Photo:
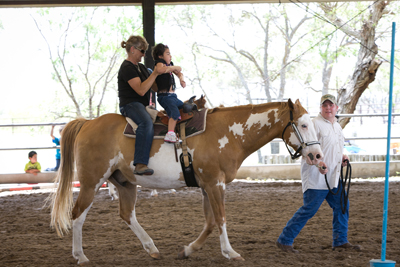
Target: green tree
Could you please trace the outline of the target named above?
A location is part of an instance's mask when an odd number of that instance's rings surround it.
[[[107,110],[105,102],[109,101],[108,105],[115,105],[115,79],[120,63],[125,54],[125,50],[120,47],[121,41],[127,39],[130,34],[138,33],[141,26],[139,8],[135,7],[129,8],[131,12],[136,12],[136,16],[125,14],[125,10],[118,10],[107,7],[79,7],[75,8],[61,8],[41,9],[35,14],[31,15],[48,48],[49,58],[53,67],[52,78],[58,82],[73,104],[62,106],[53,111],[57,117],[70,117],[83,116],[91,119],[99,116]],[[114,97],[105,97],[108,93]]]

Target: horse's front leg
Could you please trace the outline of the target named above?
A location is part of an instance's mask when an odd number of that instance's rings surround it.
[[[226,220],[224,202],[225,188],[225,184],[222,182],[218,182],[220,183],[210,186],[206,186],[203,192],[203,204],[204,212],[206,219],[206,224],[202,232],[198,238],[193,242],[189,246],[185,247],[184,251],[179,254],[180,258],[188,257],[192,253],[197,250],[201,248],[209,234],[211,233],[214,226],[217,225],[219,231],[220,237],[221,249],[223,256],[229,259],[240,260],[244,260],[231,246],[229,241],[226,226]]]
[[[224,182],[220,181],[216,185],[212,186],[208,191],[206,188],[206,191],[209,196],[210,203],[212,210],[214,214],[216,224],[219,230],[220,238],[221,249],[222,255],[229,259],[238,260],[244,260],[240,255],[240,254],[233,250],[229,241],[227,231],[226,223],[225,204],[225,190],[226,186]]]
[[[184,259],[186,258],[195,251],[199,250],[205,242],[207,238],[212,232],[215,225],[215,223],[214,216],[212,211],[207,193],[202,189],[203,210],[204,212],[206,222],[204,226],[203,230],[199,236],[195,241],[191,243],[187,246],[184,246],[184,249],[180,252],[178,254],[178,258],[180,259]]]

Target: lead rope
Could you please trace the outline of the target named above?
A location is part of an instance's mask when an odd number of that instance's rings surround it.
[[[341,171],[339,179],[339,187],[341,184],[340,197],[342,214],[345,214],[347,207],[349,194],[351,179],[351,173],[352,171],[351,166],[349,160],[345,159],[344,162],[347,162],[347,165],[345,178],[343,178],[343,166],[341,166]],[[327,176],[325,173],[325,178],[326,184],[330,193],[336,196],[339,192],[339,190],[335,193],[332,191],[327,180]],[[346,183],[347,185],[347,195],[346,192]]]

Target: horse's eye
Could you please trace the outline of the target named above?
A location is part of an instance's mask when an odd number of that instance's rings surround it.
[[[302,127],[303,128],[307,128],[307,125],[303,124]]]

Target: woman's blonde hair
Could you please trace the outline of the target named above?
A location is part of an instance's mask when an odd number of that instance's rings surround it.
[[[148,44],[145,38],[141,36],[135,36],[131,35],[127,41],[122,41],[121,43],[121,47],[126,49],[127,53],[129,53],[131,48],[132,47],[133,47],[140,50],[145,50],[145,52],[148,48]]]

